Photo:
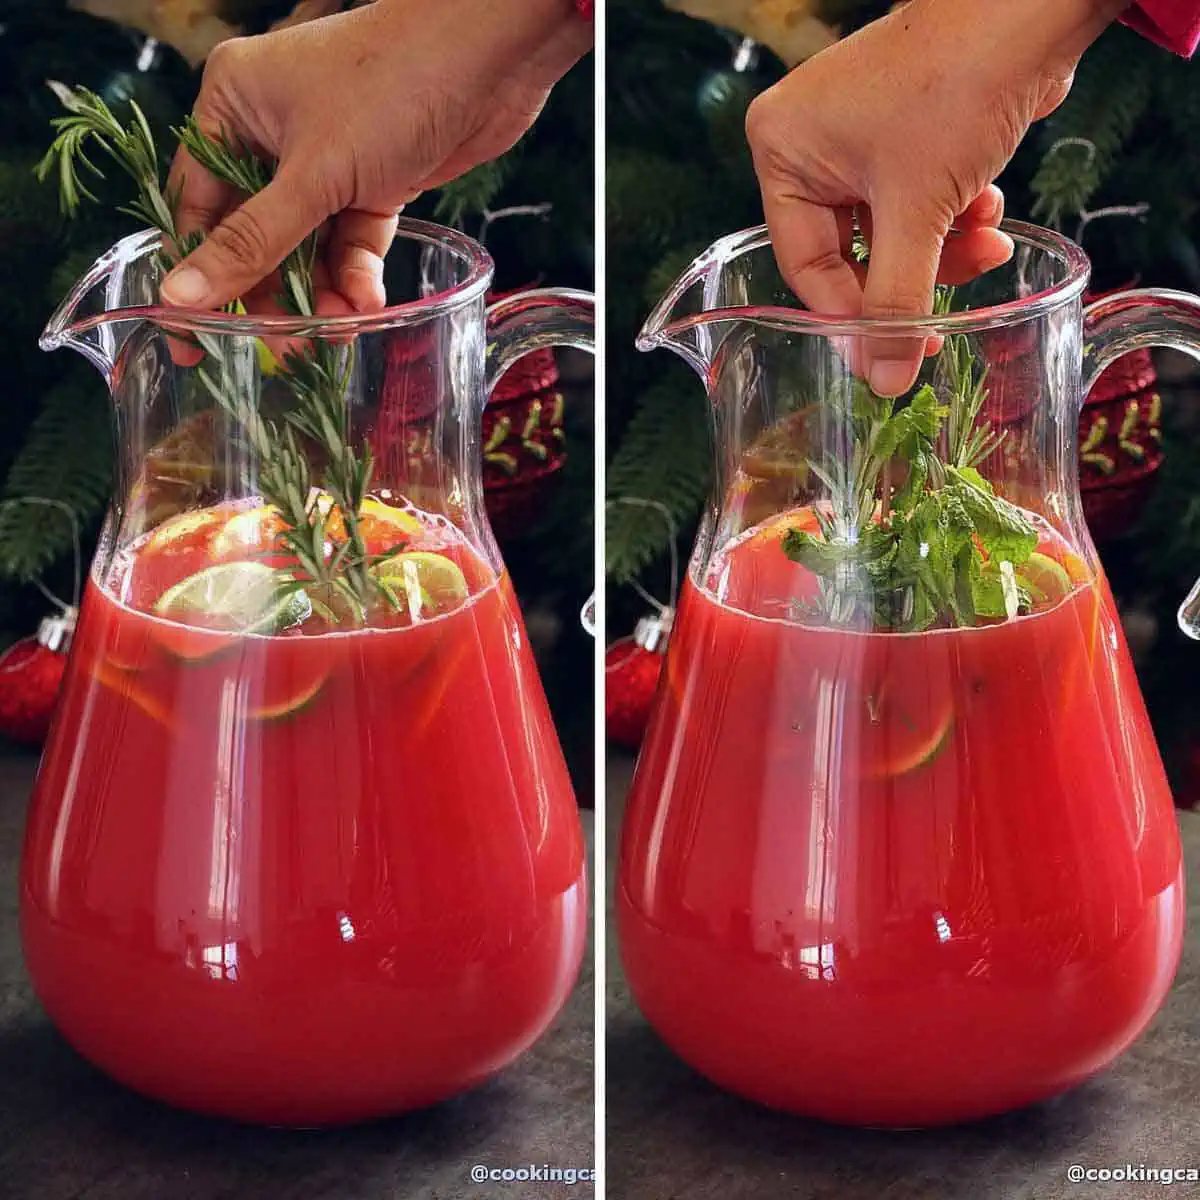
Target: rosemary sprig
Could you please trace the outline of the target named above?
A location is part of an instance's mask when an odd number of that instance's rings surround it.
[[[353,366],[353,348],[317,340],[284,355],[284,365],[296,404],[283,418],[291,428],[312,440],[323,451],[326,463],[323,482],[342,516],[346,539],[329,565],[335,570],[330,582],[361,618],[368,603],[377,596],[392,604],[393,596],[369,570],[369,559],[358,518],[375,466],[368,446],[360,457],[349,445],[348,385]],[[175,133],[188,153],[215,177],[247,195],[259,192],[269,184],[274,170],[225,131],[214,137],[204,133],[191,115]],[[283,307],[297,316],[315,316],[313,269],[318,241],[313,233],[288,256],[280,267]],[[315,512],[309,529],[299,530],[300,540],[309,533],[312,547],[324,547],[326,514]]]
[[[159,185],[159,162],[153,134],[142,109],[130,99],[131,123],[124,127],[100,97],[86,88],[71,88],[54,80],[47,84],[68,113],[51,121],[55,136],[49,149],[34,171],[41,182],[54,170],[58,170],[60,207],[66,216],[74,216],[85,199],[98,203],[98,197],[82,182],[81,169],[97,179],[104,178],[103,172],[86,154],[89,141],[135,180],[139,197],[131,204],[118,209],[163,231],[175,243],[176,237],[173,207]]]
[[[949,461],[956,467],[975,467],[997,449],[1004,439],[1006,430],[994,433],[989,422],[980,422],[979,417],[988,395],[987,381],[988,369],[986,365],[976,373],[974,356],[966,335],[951,335],[945,339],[939,358],[939,371],[949,394],[946,434]],[[948,314],[953,306],[954,288],[937,288],[934,312],[939,315]]]
[[[255,398],[239,377],[238,364],[221,338],[199,332],[194,337],[207,357],[195,370],[204,387],[241,428],[259,463],[258,487],[265,500],[278,510],[285,525],[281,540],[306,577],[281,576],[281,590],[314,586],[331,600],[338,596],[360,621],[375,598],[394,604],[394,597],[375,579],[360,528],[359,515],[372,478],[373,463],[369,450],[359,457],[348,444],[349,419],[347,387],[352,366],[352,348],[316,341],[284,357],[285,376],[296,401],[280,427],[260,415]],[[131,101],[132,121],[123,126],[102,99],[87,89],[50,84],[68,114],[52,121],[56,136],[36,171],[41,180],[57,169],[62,211],[73,215],[83,198],[97,200],[81,179],[81,169],[100,179],[104,174],[86,154],[90,142],[131,177],[137,190],[137,200],[123,210],[161,230],[168,245],[163,257],[168,268],[195,248],[203,236],[180,237],[174,220],[175,198],[161,185],[157,150],[145,114]],[[200,165],[245,195],[255,193],[269,184],[274,169],[228,135],[210,137],[191,118],[174,133]],[[284,308],[297,315],[313,317],[315,306],[312,271],[317,242],[313,235],[290,255],[281,268]],[[314,501],[310,466],[297,435],[308,437],[321,448],[326,462],[321,483],[342,516],[346,537],[327,560],[328,514]]]

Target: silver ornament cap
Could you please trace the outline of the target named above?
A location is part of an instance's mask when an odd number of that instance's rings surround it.
[[[651,652],[664,652],[673,623],[674,611],[670,606],[664,606],[658,613],[644,617],[637,624],[634,635],[635,644]]]
[[[77,618],[77,609],[73,606],[69,606],[60,613],[46,618],[41,622],[36,636],[38,644],[56,653],[67,653],[75,630]]]

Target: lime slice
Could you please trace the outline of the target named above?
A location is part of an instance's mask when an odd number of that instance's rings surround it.
[[[255,562],[230,562],[205,568],[170,587],[153,606],[156,614],[209,630],[247,634],[276,632],[303,621],[311,612],[311,604],[303,589],[281,593],[280,587],[289,577],[264,564]]]
[[[897,668],[884,673],[861,699],[861,709],[856,703],[847,715],[851,718],[851,730],[857,739],[853,756],[859,777],[873,780],[888,780],[908,775],[929,765],[951,744],[955,712],[953,696],[948,679],[935,671],[922,678],[907,678],[901,686]]]
[[[372,571],[414,620],[451,611],[466,601],[469,593],[465,577],[458,565],[445,555],[427,551],[405,551],[391,556],[375,566]]]
[[[259,369],[265,376],[274,376],[279,369],[279,362],[261,338],[255,338],[255,351]],[[247,310],[242,299],[236,299],[233,303],[233,310],[236,315],[243,316],[247,315]]]
[[[270,377],[275,375],[281,367],[278,360],[262,339],[256,339],[255,349],[259,369],[264,376]]]
[[[931,763],[950,742],[950,734],[953,727],[953,712],[947,710],[922,733],[910,728],[896,737],[875,739],[883,743],[883,749],[862,748],[863,764],[860,774],[864,779],[881,780],[899,777],[920,769]]]
[[[1063,565],[1054,558],[1035,551],[1017,570],[1017,576],[1029,589],[1036,603],[1052,603],[1066,596],[1073,588],[1071,577]]]

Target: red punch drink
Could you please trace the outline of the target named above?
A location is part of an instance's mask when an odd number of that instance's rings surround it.
[[[368,499],[361,521],[367,550],[381,557],[395,602],[360,624],[340,622],[317,602],[296,621],[264,589],[283,559],[272,509],[234,505],[187,513],[117,555],[107,577],[90,581],[61,702],[33,801],[22,884],[22,934],[30,971],[49,1016],[83,1055],[133,1088],[188,1108],[258,1122],[311,1125],[360,1119],[424,1105],[476,1084],[512,1061],[545,1030],[574,983],[585,939],[584,853],[574,799],[510,583],[444,521]]]
[[[811,514],[800,510],[750,532],[715,557],[685,588],[658,700],[626,811],[617,904],[625,967],[638,1004],[670,1045],[715,1082],[760,1102],[824,1119],[877,1126],[917,1126],[959,1121],[1010,1109],[1067,1089],[1105,1066],[1141,1032],[1162,1000],[1178,961],[1183,919],[1181,864],[1171,798],[1106,582],[1044,524],[1025,573],[1038,581],[1038,601],[1026,614],[969,627],[902,633],[819,626],[801,615],[818,581],[778,548],[784,526],[815,527]]]

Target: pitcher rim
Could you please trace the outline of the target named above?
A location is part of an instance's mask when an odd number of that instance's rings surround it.
[[[852,337],[864,334],[887,336],[928,336],[932,334],[959,334],[1015,325],[1038,318],[1083,294],[1090,276],[1090,261],[1081,247],[1060,233],[1034,224],[1006,219],[998,227],[1016,242],[1016,253],[1024,245],[1048,252],[1064,265],[1066,273],[1061,282],[1030,295],[987,306],[939,316],[859,318],[824,316],[800,309],[774,305],[746,305],[715,308],[670,320],[670,311],[689,290],[706,278],[709,272],[746,253],[772,244],[766,224],[722,236],[698,256],[653,309],[636,338],[637,349],[644,351],[655,349],[690,329],[722,321],[752,320],[798,332],[807,332],[829,337]]]
[[[400,216],[394,240],[403,236],[456,253],[466,265],[465,278],[451,287],[369,313],[306,316],[258,314],[234,315],[213,310],[161,304],[121,307],[74,320],[61,319],[83,293],[108,274],[114,264],[130,262],[161,245],[163,235],[158,230],[143,230],[122,238],[92,266],[49,321],[40,341],[43,349],[56,349],[69,337],[120,320],[145,320],[173,331],[276,337],[366,334],[444,316],[485,294],[494,274],[494,261],[486,248],[463,232],[431,222]]]

